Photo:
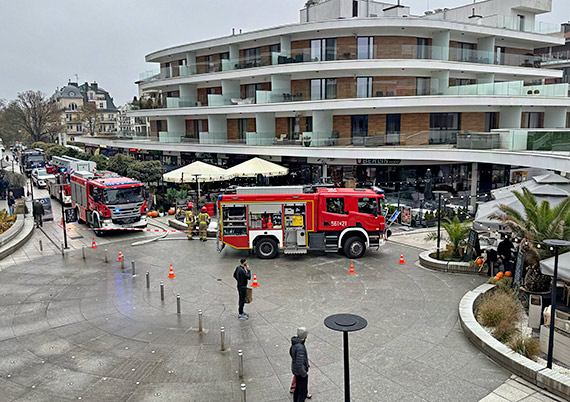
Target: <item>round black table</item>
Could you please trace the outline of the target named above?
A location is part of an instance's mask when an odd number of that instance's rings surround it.
[[[343,332],[344,367],[345,393],[345,402],[349,402],[350,400],[349,362],[349,353],[348,332],[355,332],[364,329],[367,325],[366,319],[357,315],[344,313],[342,314],[337,314],[327,317],[324,321],[325,326],[330,329]]]

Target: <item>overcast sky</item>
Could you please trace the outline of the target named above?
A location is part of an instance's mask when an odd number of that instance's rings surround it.
[[[14,99],[18,93],[29,89],[40,90],[50,96],[54,91],[78,75],[79,83],[96,81],[114,97],[117,106],[123,104],[137,94],[135,82],[141,72],[158,67],[144,63],[145,54],[167,47],[230,34],[232,27],[246,31],[297,22],[299,18],[298,12],[306,0],[53,0],[1,0],[0,15],[1,60],[0,65],[0,99]],[[413,14],[418,15],[429,9],[452,7],[469,3],[469,0],[403,0],[402,4],[411,6]],[[553,12],[539,17],[541,21],[560,23],[570,20],[570,0],[553,0]]]

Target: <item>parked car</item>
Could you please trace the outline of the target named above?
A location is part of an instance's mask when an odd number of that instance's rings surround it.
[[[33,169],[31,175],[32,182],[36,187],[41,188],[45,188],[47,185],[47,180],[49,179],[53,179],[56,177],[52,174],[47,173],[45,168],[36,168],[38,169]]]

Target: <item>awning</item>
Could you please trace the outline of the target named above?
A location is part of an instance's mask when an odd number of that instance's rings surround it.
[[[227,170],[216,166],[207,164],[203,162],[197,161],[170,172],[164,175],[164,181],[172,183],[195,183],[198,176],[199,183],[230,180],[231,176]]]
[[[226,171],[234,177],[255,177],[259,174],[266,177],[281,176],[288,174],[288,169],[269,161],[262,159],[256,157],[231,168]]]
[[[570,280],[570,251],[559,255],[558,268],[558,278]],[[554,261],[555,257],[550,257],[550,258],[540,261],[541,272],[546,275],[553,276],[554,270]]]

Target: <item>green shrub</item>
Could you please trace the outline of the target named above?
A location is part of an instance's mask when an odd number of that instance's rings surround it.
[[[514,338],[510,341],[508,345],[516,352],[520,354],[525,356],[530,359],[534,359],[540,352],[540,343],[537,338],[529,337],[525,337],[521,335]]]
[[[498,289],[496,291],[484,296],[476,314],[478,321],[483,325],[489,327],[497,327],[501,321],[509,321],[513,323],[516,322],[522,307],[514,291]]]

